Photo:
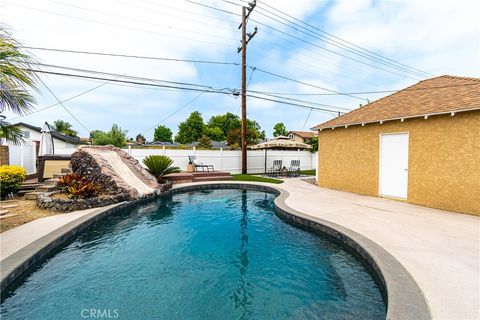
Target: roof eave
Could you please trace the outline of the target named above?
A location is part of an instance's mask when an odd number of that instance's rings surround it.
[[[420,114],[416,115],[399,117],[369,121],[350,123],[342,124],[331,126],[325,126],[319,125],[310,129],[313,130],[317,130],[321,131],[325,129],[333,129],[337,128],[353,126],[358,125],[362,125],[374,123],[383,123],[383,122],[399,120],[417,118],[427,117],[439,115],[452,114],[471,111],[480,110],[480,106],[468,108],[433,113]]]

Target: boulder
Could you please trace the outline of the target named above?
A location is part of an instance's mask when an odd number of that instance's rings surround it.
[[[131,200],[153,196],[161,192],[161,187],[154,176],[153,176],[144,168],[140,164],[137,160],[121,149],[113,146],[81,146],[72,154],[70,164],[73,172],[85,177],[88,180],[100,185],[104,194],[119,196]]]

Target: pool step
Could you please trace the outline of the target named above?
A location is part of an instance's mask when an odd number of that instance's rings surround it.
[[[216,181],[234,180],[233,179],[229,172],[215,171],[209,171],[211,172],[203,171],[198,172],[185,172],[169,174],[163,178],[170,181],[174,184],[193,182]]]
[[[221,181],[232,180],[234,179],[233,176],[206,176],[204,177],[194,177],[193,182],[197,182],[212,181]]]

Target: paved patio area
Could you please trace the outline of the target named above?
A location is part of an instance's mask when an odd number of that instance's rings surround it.
[[[480,217],[442,211],[391,200],[354,194],[316,187],[299,179],[290,178],[280,185],[263,184],[287,190],[291,195],[286,201],[288,206],[309,215],[330,221],[348,228],[365,236],[380,245],[393,255],[411,274],[426,296],[434,319],[480,319]],[[1,260],[54,230],[91,213],[95,208],[51,217],[42,218],[0,234]]]
[[[288,191],[291,195],[286,201],[287,205],[301,212],[336,223],[351,229],[365,236],[380,245],[393,255],[410,273],[423,291],[428,301],[434,319],[480,319],[480,217],[427,208],[397,201],[320,188],[297,179],[287,179],[279,187]]]

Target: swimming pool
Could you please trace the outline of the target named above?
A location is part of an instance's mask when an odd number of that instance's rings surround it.
[[[7,295],[2,303],[1,315],[6,319],[73,319],[98,318],[143,319],[385,319],[386,309],[377,284],[361,263],[341,246],[327,238],[294,227],[284,222],[276,216],[273,201],[276,195],[266,192],[235,189],[218,189],[182,193],[162,197],[154,201],[128,209],[104,219],[84,231],[55,255],[46,261],[27,277],[24,282]]]

